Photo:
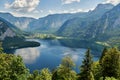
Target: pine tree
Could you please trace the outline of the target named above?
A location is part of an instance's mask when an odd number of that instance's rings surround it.
[[[106,75],[108,77],[115,77],[116,79],[120,79],[120,51],[116,48],[112,48],[108,50],[105,54],[106,54],[102,59],[101,64],[102,70],[102,74],[105,79]],[[105,80],[104,78],[103,80]]]
[[[99,65],[99,61],[95,61],[97,62],[93,62],[92,68],[94,77],[95,80],[99,80],[100,78],[101,76],[102,78],[102,70],[101,72],[102,69],[100,63]]]
[[[92,63],[93,65],[92,57],[90,53],[90,52],[89,48],[86,53],[85,57],[82,63],[83,63],[80,68],[81,71],[79,80],[94,80],[94,77],[92,71]]]
[[[0,42],[0,54],[3,53],[2,42]]]
[[[106,54],[108,50],[106,49],[108,48],[104,48],[99,61],[99,62],[101,66],[101,62],[103,58]]]

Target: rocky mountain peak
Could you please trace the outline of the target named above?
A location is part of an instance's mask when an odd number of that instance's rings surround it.
[[[98,4],[96,8],[94,9],[96,10],[100,10],[107,9],[111,9],[115,6],[109,3],[106,4]]]

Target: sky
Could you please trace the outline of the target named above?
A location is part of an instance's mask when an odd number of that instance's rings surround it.
[[[103,4],[107,3],[111,3],[115,5],[118,5],[116,4],[120,3],[120,0],[0,0],[0,12],[9,13],[10,13],[15,16],[20,17],[29,17],[38,18],[46,16],[50,14],[65,13],[71,13],[82,12],[86,12],[90,10],[93,10],[98,4],[103,3]]]

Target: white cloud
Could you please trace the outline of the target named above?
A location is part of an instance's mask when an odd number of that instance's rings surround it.
[[[43,13],[45,11],[41,10],[40,9],[40,13]]]
[[[22,13],[14,11],[9,11],[9,13],[10,13],[16,17],[32,17],[37,19],[41,16],[37,14],[40,14],[35,12],[36,11],[30,12],[33,14],[26,13],[24,13],[20,12]],[[34,14],[36,15],[33,15]]]
[[[68,12],[70,13],[74,13],[83,12],[87,12],[89,10],[77,9],[72,9]]]
[[[65,4],[70,4],[74,2],[80,2],[80,0],[62,0],[62,3]]]
[[[71,9],[67,10],[57,10],[59,11],[53,10],[48,10],[48,13],[51,14],[56,14],[69,13],[73,13],[84,12],[88,12],[90,10],[94,10],[92,9],[85,9],[87,10],[81,9]]]
[[[120,3],[120,0],[105,0],[105,3],[111,3],[116,5],[116,4]]]
[[[52,10],[47,11],[51,14],[52,14],[56,13]]]
[[[36,9],[36,8],[39,4],[40,0],[15,0],[14,2],[10,4],[8,3],[5,4],[5,7],[8,8],[12,9],[16,11],[20,11],[19,12],[21,11],[26,12],[30,12]]]

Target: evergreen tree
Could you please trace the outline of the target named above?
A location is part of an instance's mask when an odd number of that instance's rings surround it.
[[[101,72],[102,69],[100,63],[99,65],[99,61],[97,61],[93,63],[92,67],[94,78],[95,80],[99,80],[100,78],[101,76],[102,78],[102,70]]]
[[[116,48],[112,48],[108,50],[105,54],[106,54],[102,59],[101,64],[102,70],[102,74],[104,78],[103,80],[105,80],[106,75],[108,77],[115,77],[116,79],[120,79],[120,51]]]
[[[94,77],[92,71],[92,66],[93,62],[92,57],[90,53],[90,52],[89,48],[86,53],[85,57],[83,61],[83,65],[82,63],[80,70],[81,74],[80,72],[80,76],[79,80],[94,80]]]
[[[99,61],[99,62],[101,66],[101,62],[103,58],[106,54],[108,50],[106,49],[108,48],[104,48],[100,58]]]
[[[0,54],[3,53],[2,42],[0,42]]]

